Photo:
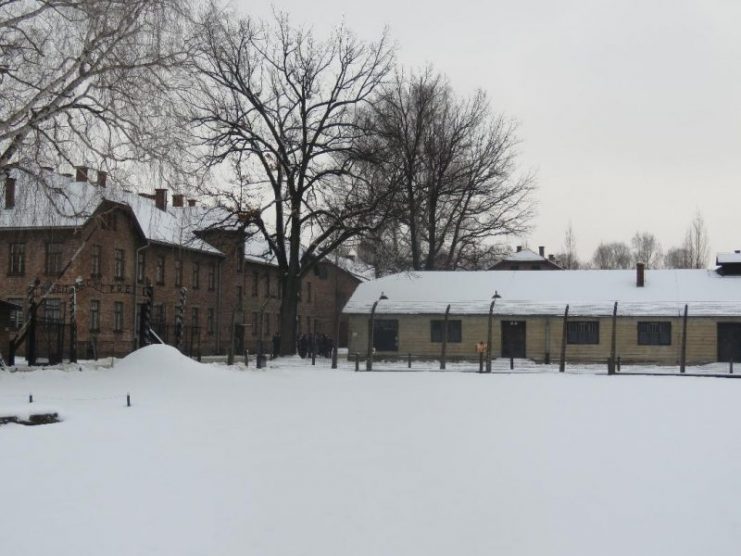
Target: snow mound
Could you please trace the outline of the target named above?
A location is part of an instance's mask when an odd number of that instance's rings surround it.
[[[205,366],[184,355],[177,349],[169,345],[155,344],[138,349],[124,358],[114,367],[118,370],[128,370],[141,371],[151,374],[181,374],[185,372],[202,372]]]

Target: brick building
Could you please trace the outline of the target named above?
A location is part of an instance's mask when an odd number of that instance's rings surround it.
[[[0,214],[0,260],[8,261],[0,292],[0,298],[25,308],[14,315],[13,326],[19,329],[27,315],[29,287],[36,282],[35,297],[50,292],[38,311],[41,351],[69,357],[69,330],[72,290],[76,287],[77,309],[77,347],[79,356],[125,355],[139,344],[140,311],[148,299],[146,285],[152,285],[151,329],[167,344],[176,342],[176,316],[184,294],[181,347],[187,354],[225,354],[232,346],[238,354],[247,349],[254,351],[262,338],[266,349],[277,328],[280,297],[278,270],[269,258],[254,254],[253,243],[239,227],[215,229],[210,211],[179,195],[173,195],[170,206],[166,189],[156,189],[153,194],[139,194],[108,187],[105,173],[98,173],[94,182],[89,180],[88,168],[77,168],[75,176],[46,173],[44,186],[16,172],[5,178],[4,206]],[[317,330],[329,334],[335,329],[337,314],[360,280],[344,258],[339,266],[321,262],[314,275],[303,282],[299,327],[316,324]]]

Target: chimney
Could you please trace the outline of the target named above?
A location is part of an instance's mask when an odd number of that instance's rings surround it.
[[[645,264],[640,262],[636,266],[636,287],[644,287],[645,281]]]
[[[188,199],[188,206],[191,207],[195,207],[196,205],[196,200],[194,199]]]
[[[10,209],[14,208],[15,204],[15,197],[16,181],[14,177],[7,176],[5,182],[5,208]]]
[[[184,195],[182,194],[173,194],[172,199],[172,203],[173,207],[177,207],[179,208],[184,206]]]
[[[545,257],[545,246],[539,246],[539,249],[538,247],[540,257],[546,258]]]
[[[155,190],[155,205],[159,210],[166,211],[167,207],[167,189],[159,188]]]
[[[75,181],[80,182],[87,182],[88,180],[88,168],[84,166],[77,166],[76,169],[76,177]]]
[[[107,178],[107,172],[100,170],[97,173],[97,185],[102,188],[106,188]]]
[[[518,245],[516,248],[516,252],[521,252],[522,250],[522,245]]]

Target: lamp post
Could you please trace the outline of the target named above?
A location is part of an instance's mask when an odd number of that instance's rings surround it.
[[[487,355],[486,369],[490,374],[491,370],[492,339],[492,324],[493,310],[497,299],[500,299],[501,297],[495,289],[495,293],[492,297],[492,302],[491,300],[488,316],[488,332],[486,353]]]
[[[372,359],[374,343],[374,324],[375,312],[379,301],[389,299],[382,291],[380,298],[373,303],[370,314],[369,326],[368,335],[368,344],[366,366],[367,371],[372,371]]]

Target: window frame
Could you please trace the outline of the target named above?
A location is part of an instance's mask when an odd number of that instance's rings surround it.
[[[447,334],[447,343],[462,343],[462,319],[448,319]],[[445,321],[444,319],[430,319],[430,343],[443,343],[443,328]]]
[[[119,281],[124,280],[125,276],[125,249],[115,248],[114,251],[114,269],[113,276],[114,280]]]
[[[25,242],[9,242],[9,253],[8,276],[25,276],[25,264],[26,260],[25,255]],[[19,252],[16,252],[16,248],[20,247]]]
[[[119,333],[123,332],[124,322],[124,303],[121,301],[114,301],[113,322],[113,332]]]
[[[63,266],[63,260],[64,244],[60,241],[47,241],[45,244],[45,274],[48,275],[55,276],[61,273]],[[52,251],[52,246],[55,246],[54,251]]]
[[[155,284],[161,286],[165,285],[165,278],[166,272],[165,268],[166,262],[164,255],[159,255],[156,257],[155,274]]]
[[[600,321],[593,319],[584,320],[582,319],[577,320],[567,320],[567,345],[600,345]],[[593,327],[593,331],[588,329]]]
[[[100,300],[96,299],[91,299],[89,307],[89,332],[100,332],[100,325],[101,305]]]
[[[672,346],[672,325],[671,321],[638,321],[636,327],[637,339],[636,337],[637,345],[642,346]]]

